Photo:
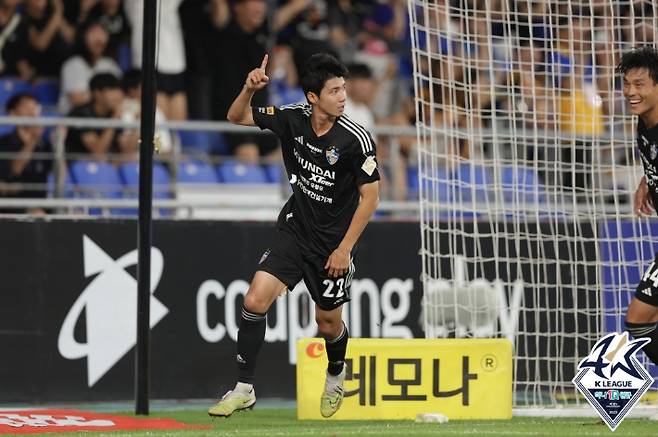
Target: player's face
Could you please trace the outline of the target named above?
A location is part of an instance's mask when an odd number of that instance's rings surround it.
[[[649,70],[645,68],[630,69],[624,76],[623,81],[623,94],[629,104],[631,113],[635,115],[643,115],[655,109],[658,105],[658,83],[655,83],[649,74]]]
[[[343,114],[346,100],[346,88],[345,79],[341,77],[336,77],[326,81],[318,99],[316,105],[324,112],[333,117],[337,117]]]

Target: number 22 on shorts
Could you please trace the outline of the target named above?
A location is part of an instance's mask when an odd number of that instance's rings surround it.
[[[343,278],[338,278],[335,282],[330,279],[326,279],[322,282],[326,287],[322,297],[335,298],[341,298],[344,294],[343,288],[345,279]],[[339,288],[337,290],[334,295],[333,291],[336,286]]]

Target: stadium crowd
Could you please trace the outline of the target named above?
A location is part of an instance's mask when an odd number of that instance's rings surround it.
[[[557,158],[577,167],[575,180],[552,181],[542,173],[543,182],[587,188],[584,166],[591,156],[593,140],[615,128],[606,118],[624,111],[614,67],[624,47],[654,42],[651,1],[620,2],[609,8],[602,2],[536,0],[530,1],[441,0],[431,1],[426,24],[429,33],[416,35],[420,49],[428,52],[432,62],[421,62],[421,70],[438,79],[421,81],[419,92],[424,105],[414,105],[411,41],[406,0],[160,0],[157,64],[158,120],[225,120],[228,107],[241,88],[248,72],[260,63],[265,53],[270,53],[269,85],[253,97],[254,106],[281,105],[305,101],[297,78],[306,58],[316,52],[332,52],[350,67],[346,113],[367,128],[377,125],[414,126],[418,109],[420,122],[433,126],[554,130],[543,138],[559,138],[565,143],[577,141],[579,147],[563,147]],[[139,118],[142,17],[143,0],[0,0],[0,95],[7,114],[36,116],[41,114],[96,118],[110,117],[131,121]],[[0,196],[44,196],[44,189],[28,192],[9,186],[6,182],[45,183],[50,166],[31,154],[53,150],[48,137],[25,128],[4,129],[0,153],[11,153],[0,158]],[[134,130],[102,129],[70,129],[66,135],[66,156],[74,160],[89,156],[96,160],[117,163],[135,160],[138,154],[138,135]],[[224,156],[254,165],[280,160],[275,137],[245,134],[225,134],[203,144],[206,157]],[[462,138],[454,146],[455,153],[465,159],[495,153],[488,144],[477,144]],[[402,170],[414,165],[416,137],[399,137]],[[522,144],[524,159],[553,159],[536,143]],[[178,134],[161,131],[164,154],[170,152]],[[387,162],[387,137],[379,137],[381,160]],[[402,178],[402,199],[415,189]],[[183,151],[194,140],[180,132]]]

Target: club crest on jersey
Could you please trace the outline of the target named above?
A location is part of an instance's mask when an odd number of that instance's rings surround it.
[[[650,156],[651,160],[655,160],[658,155],[658,148],[656,144],[657,143],[652,143],[650,149]]]
[[[339,154],[338,148],[335,146],[330,146],[325,152],[326,158],[330,165],[334,165],[338,160],[340,155]]]
[[[636,355],[651,339],[641,338],[629,341],[627,332],[621,334],[615,333],[609,334],[599,340],[594,346],[588,356],[579,363],[578,372],[572,381],[575,385],[613,432],[653,383],[653,379],[638,361]]]

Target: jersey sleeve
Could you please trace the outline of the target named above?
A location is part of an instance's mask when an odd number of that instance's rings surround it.
[[[377,181],[380,179],[378,168],[378,164],[376,156],[376,148],[375,143],[370,134],[366,132],[363,138],[359,138],[354,142],[353,153],[353,168],[357,185],[360,185]]]
[[[285,129],[287,115],[285,110],[281,110],[273,106],[269,106],[267,107],[252,107],[252,114],[255,124],[262,129],[268,129],[280,136],[284,133]]]

